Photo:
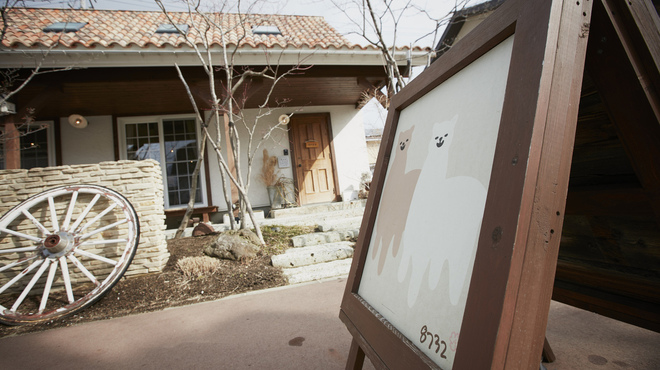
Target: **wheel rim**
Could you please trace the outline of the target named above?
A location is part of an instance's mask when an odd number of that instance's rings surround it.
[[[139,239],[139,224],[136,212],[126,198],[112,190],[92,184],[54,188],[36,195],[19,204],[0,218],[0,322],[11,324],[45,321],[71,314],[95,302],[119,280],[129,266],[135,253]]]

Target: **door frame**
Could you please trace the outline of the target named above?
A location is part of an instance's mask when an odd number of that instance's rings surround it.
[[[338,174],[336,160],[336,155],[334,147],[334,138],[331,121],[330,114],[329,112],[324,112],[322,113],[297,113],[291,116],[289,124],[289,148],[293,169],[292,169],[295,193],[296,193],[296,199],[299,206],[305,205],[300,197],[299,184],[297,172],[297,168],[298,164],[296,159],[295,150],[296,146],[295,144],[297,139],[293,136],[293,127],[296,122],[301,121],[308,117],[321,117],[325,119],[329,137],[329,141],[334,187],[334,197],[332,202],[338,201],[339,189]]]

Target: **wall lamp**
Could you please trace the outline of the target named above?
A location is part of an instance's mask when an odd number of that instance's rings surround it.
[[[86,119],[81,115],[77,114],[73,114],[68,117],[68,121],[70,125],[76,128],[81,129],[87,127],[88,123],[87,119]]]

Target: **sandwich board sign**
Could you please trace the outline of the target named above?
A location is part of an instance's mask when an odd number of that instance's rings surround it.
[[[347,368],[361,368],[365,354],[377,368],[500,369],[539,369],[562,226],[579,102],[593,7],[612,8],[612,0],[508,0],[392,99],[364,218],[339,316],[353,337]]]

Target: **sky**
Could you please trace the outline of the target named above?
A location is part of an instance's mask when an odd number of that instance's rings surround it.
[[[355,1],[361,5],[362,0],[259,0],[258,8],[252,12],[268,14],[309,15],[322,16],[338,31],[346,36],[351,42],[361,45],[368,45],[367,41],[358,34],[359,26],[355,25],[361,18],[354,5]],[[404,16],[399,22],[396,28],[392,26],[383,28],[390,31],[385,35],[389,44],[395,41],[397,46],[412,45],[423,46],[434,46],[438,39],[443,34],[440,28],[435,40],[432,36],[420,39],[435,28],[435,22],[419,10],[410,8],[403,12]],[[92,6],[96,9],[133,10],[146,10],[161,11],[154,0],[95,0]],[[450,14],[457,2],[464,2],[468,0],[410,0],[417,7],[437,18]],[[383,128],[387,112],[373,100],[363,108],[365,129],[376,129]],[[33,7],[48,7],[59,8],[73,6],[79,8],[81,0],[39,0],[37,1],[25,1],[26,6]],[[167,10],[174,11],[185,11],[187,8],[181,0],[162,0]],[[399,10],[408,0],[392,0],[393,8]],[[202,0],[202,4],[209,6],[222,2],[219,0]],[[474,5],[485,0],[470,0],[468,5]],[[90,8],[90,0],[82,0],[86,7]],[[412,76],[419,74],[423,68],[419,68]],[[383,0],[375,0],[372,4],[380,4]],[[396,29],[396,40],[391,31]],[[235,4],[236,0],[232,0],[228,3]]]

